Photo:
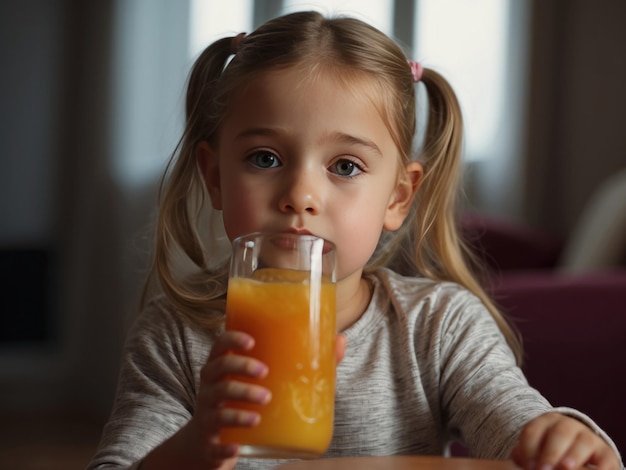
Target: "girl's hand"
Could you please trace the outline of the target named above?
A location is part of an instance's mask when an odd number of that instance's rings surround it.
[[[251,427],[260,423],[260,415],[252,411],[226,407],[225,403],[231,401],[265,404],[271,400],[271,394],[268,389],[238,380],[234,377],[262,378],[268,373],[268,366],[257,360],[236,353],[251,350],[254,345],[254,339],[246,333],[227,331],[215,341],[209,357],[200,374],[200,385],[194,415],[190,422],[190,427],[195,431],[198,447],[197,451],[206,468],[232,468],[235,464],[239,446],[220,443],[219,434],[222,427]]]
[[[270,392],[265,388],[238,381],[232,377],[263,378],[267,373],[268,369],[266,365],[254,359],[237,354],[251,349],[254,344],[253,338],[245,333],[230,331],[216,339],[209,357],[200,374],[200,385],[195,412],[191,420],[173,436],[155,449],[145,458],[140,466],[141,470],[154,470],[178,468],[189,470],[207,470],[211,469],[232,470],[237,462],[238,446],[222,444],[219,440],[219,431],[223,426],[254,426],[261,420],[257,413],[225,407],[224,403],[233,400],[264,404],[271,399]],[[335,354],[336,364],[340,363],[344,356],[346,347],[345,335],[340,334],[336,336]]]
[[[335,350],[336,366],[343,360],[347,346],[347,341],[345,335],[340,333],[336,337]]]
[[[216,339],[208,359],[200,374],[200,382],[195,411],[190,421],[173,436],[148,454],[141,464],[141,470],[184,468],[188,470],[207,470],[211,469],[230,470],[235,466],[239,449],[237,445],[221,443],[219,437],[220,430],[224,427],[249,427],[257,425],[260,420],[258,413],[224,406],[226,402],[233,401],[266,404],[271,400],[271,394],[266,388],[241,381],[236,378],[263,378],[267,373],[269,367],[257,360],[237,354],[250,350],[254,345],[254,339],[245,333],[228,331]]]
[[[244,426],[256,426],[260,420],[258,413],[244,410],[224,407],[224,402],[234,401],[264,404],[270,402],[271,396],[269,389],[232,379],[232,376],[256,378],[262,378],[268,373],[268,367],[259,361],[248,357],[237,355],[237,351],[246,352],[254,347],[254,339],[245,333],[228,331],[216,340],[206,364],[201,371],[200,382],[200,390],[198,396],[196,410],[190,424],[200,436],[200,442],[205,444],[206,448],[200,451],[208,468],[231,469],[235,467],[238,450],[237,445],[224,445],[219,442],[219,431],[222,427]],[[346,339],[342,333],[336,336],[335,353],[336,363],[339,364],[345,355]]]
[[[511,456],[515,463],[527,470],[576,469],[586,465],[592,464],[599,470],[617,470],[621,468],[618,456],[607,443],[587,426],[578,420],[559,413],[551,412],[540,416],[529,422],[522,430],[518,444],[513,450]]]

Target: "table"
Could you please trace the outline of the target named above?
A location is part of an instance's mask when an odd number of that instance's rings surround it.
[[[521,470],[510,460],[487,460],[464,458],[449,458],[430,456],[379,456],[375,457],[351,457],[308,460],[289,463],[278,466],[274,470]]]

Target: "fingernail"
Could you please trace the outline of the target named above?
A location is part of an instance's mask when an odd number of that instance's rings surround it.
[[[271,392],[268,390],[262,390],[257,393],[257,399],[260,404],[267,404],[271,399]]]
[[[258,363],[253,366],[252,370],[252,374],[256,377],[260,377],[265,375],[268,371],[268,367],[264,364]]]
[[[553,465],[549,464],[545,464],[541,466],[540,470],[553,470]]]
[[[255,425],[259,423],[260,421],[260,415],[259,415],[255,413],[248,413],[245,420],[247,425]]]
[[[251,337],[246,336],[245,338],[242,338],[241,343],[242,349],[243,347],[246,351],[247,350],[251,349],[254,345],[254,339]]]

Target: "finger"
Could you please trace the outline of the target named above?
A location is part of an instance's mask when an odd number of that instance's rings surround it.
[[[216,439],[220,430],[225,427],[253,427],[258,425],[261,420],[261,416],[259,412],[249,408],[234,408],[226,404],[225,406],[211,407],[198,407],[194,418],[200,425],[203,434],[210,438]]]
[[[604,446],[597,450],[584,465],[590,465],[599,470],[619,470],[623,468],[618,455],[603,439]]]
[[[271,399],[271,393],[268,389],[261,386],[234,380],[225,380],[215,384],[215,385],[201,390],[200,400],[204,398],[204,403],[201,405],[214,407],[228,401],[233,401],[250,403],[262,405],[269,403]]]
[[[619,461],[614,452],[604,440],[598,436],[590,429],[584,429],[577,437],[575,441],[562,458],[558,465],[562,468],[570,470],[571,469],[580,468],[587,465],[592,465],[598,469],[619,468]]]
[[[225,331],[222,335],[218,336],[214,343],[209,356],[209,359],[220,356],[230,351],[248,351],[254,347],[254,338],[246,333],[235,331]]]
[[[543,437],[543,433],[545,428],[545,421],[541,416],[529,422],[522,430],[519,437],[518,443],[510,456],[516,464],[523,468],[528,469],[534,468],[536,463],[536,457],[539,451]]]
[[[222,468],[224,462],[230,459],[233,460],[232,464],[233,465],[225,468],[234,468],[235,464],[235,459],[239,452],[239,446],[236,444],[225,444],[213,443],[205,447],[203,459],[206,464],[207,468]]]
[[[524,444],[525,444],[521,439],[517,445],[512,451],[510,456],[516,465],[526,470],[535,470],[536,466],[534,457],[532,455]]]
[[[581,467],[590,459],[593,452],[594,443],[593,436],[580,435],[577,438],[564,453],[558,463],[563,469],[572,469]]]
[[[224,407],[210,410],[203,414],[201,420],[203,427],[209,435],[215,435],[220,428],[227,427],[253,427],[260,423],[261,417],[259,413],[254,411],[248,410]]]
[[[535,468],[538,455],[541,448],[544,436],[554,419],[551,415],[548,414],[537,417],[525,425],[520,434],[517,445],[511,454],[511,457],[518,466],[527,469]]]
[[[344,334],[338,334],[336,337],[335,347],[336,361],[336,366],[343,360],[347,346],[347,340]]]
[[[234,443],[221,443],[219,436],[219,427],[213,426],[218,420],[217,411],[213,409],[213,416],[209,413],[200,414],[196,413],[185,427],[180,431],[185,448],[184,453],[189,455],[190,461],[198,459],[202,461],[206,465],[202,468],[217,468],[230,469],[234,468],[239,450],[239,446]],[[227,466],[223,465],[230,460]]]
[[[581,432],[587,429],[584,425],[570,418],[563,417],[551,425],[548,429],[536,459],[538,468],[553,468],[565,459],[567,459],[568,451],[573,448],[580,446],[583,433]],[[582,451],[589,455],[588,451]]]
[[[235,354],[224,355],[208,361],[201,370],[200,375],[201,382],[206,384],[214,382],[228,375],[233,375],[254,378],[262,378],[266,376],[268,372],[268,368],[266,364],[256,359],[244,356],[240,356]]]

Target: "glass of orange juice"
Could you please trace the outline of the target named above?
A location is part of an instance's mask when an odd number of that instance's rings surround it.
[[[321,456],[329,446],[332,435],[334,411],[335,376],[336,295],[335,290],[335,249],[332,243],[311,235],[277,233],[267,234],[256,233],[234,239],[226,308],[226,329],[245,332],[255,338],[255,347],[247,354],[267,364],[269,371],[267,376],[257,380],[245,379],[268,388],[272,394],[272,400],[267,405],[229,402],[228,406],[257,411],[261,417],[260,425],[251,428],[235,427],[222,429],[220,440],[224,443],[240,444],[240,455],[247,456],[281,458],[312,458]]]

